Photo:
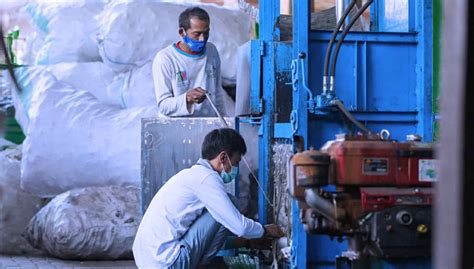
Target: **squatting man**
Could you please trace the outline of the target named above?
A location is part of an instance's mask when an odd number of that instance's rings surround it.
[[[154,197],[144,215],[137,232],[133,246],[133,252],[136,264],[140,268],[171,268],[176,269],[205,267],[220,249],[244,247],[257,248],[268,246],[271,238],[283,237],[283,232],[276,224],[263,225],[243,216],[236,207],[235,198],[226,192],[224,183],[230,183],[236,176],[238,163],[247,150],[245,142],[239,133],[232,129],[224,128],[213,130],[205,136],[201,150],[201,157],[194,166],[181,171],[169,179],[161,188]]]

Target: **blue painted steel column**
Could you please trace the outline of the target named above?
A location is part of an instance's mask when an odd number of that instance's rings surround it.
[[[416,9],[415,14],[417,14],[416,23],[416,28],[418,35],[419,44],[417,48],[417,88],[416,92],[417,96],[417,107],[418,113],[417,118],[418,122],[417,129],[417,133],[422,135],[424,141],[432,141],[434,120],[432,109],[432,92],[433,88],[432,79],[432,73],[433,63],[432,59],[433,55],[433,46],[432,1],[417,0],[416,3]],[[410,8],[414,6],[411,4]]]
[[[306,73],[304,77],[308,79],[308,58],[313,56],[308,54],[309,50],[309,29],[310,7],[310,2],[306,0],[297,1],[293,0],[293,59],[298,59],[299,54],[302,52],[306,54],[304,61]],[[307,97],[307,93],[302,87],[301,79],[302,79],[301,70],[298,70],[298,82],[293,92],[293,100],[292,121],[294,135],[304,138],[304,148],[307,149],[309,140],[308,131],[308,120]],[[292,207],[292,252],[291,267],[301,269],[307,268],[307,235],[299,218],[300,212],[297,206],[297,202],[293,200]]]
[[[408,3],[408,31],[411,32],[416,32],[416,20],[417,22],[416,15],[416,2],[412,0],[409,0]]]
[[[371,27],[371,31],[376,32],[383,32],[384,30],[385,4],[385,0],[374,0],[374,1],[370,8],[371,24],[370,29]],[[408,1],[412,1],[414,0],[410,0]]]
[[[274,137],[274,121],[276,81],[275,79],[276,69],[275,41],[279,41],[279,30],[277,27],[277,23],[280,13],[280,0],[262,0],[259,4],[259,34],[260,48],[262,60],[261,79],[262,94],[260,102],[262,109],[262,120],[261,131],[259,137],[259,180],[268,197],[272,200],[273,194],[273,184],[270,171],[272,171],[272,148]],[[262,191],[259,191],[259,219],[261,223],[265,224],[271,221],[269,217],[272,211],[266,200]]]

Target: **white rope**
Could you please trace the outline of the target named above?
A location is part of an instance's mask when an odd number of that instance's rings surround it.
[[[263,195],[268,204],[273,208],[274,208],[274,204],[272,204],[266,193],[260,183],[258,179],[253,172],[245,156],[242,156],[242,159],[250,172],[253,178],[257,184]],[[206,92],[205,94],[207,99],[210,103],[213,109],[225,127],[230,128],[230,127],[218,110],[214,103],[210,97],[210,93]]]

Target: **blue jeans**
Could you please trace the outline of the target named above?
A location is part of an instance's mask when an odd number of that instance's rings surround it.
[[[208,264],[211,260],[223,246],[227,237],[233,234],[214,219],[208,211],[204,211],[204,213],[192,224],[190,228],[180,240],[181,249],[180,250],[179,255],[174,263],[168,268],[173,269],[195,269],[199,264],[203,265]],[[229,195],[235,206],[237,203],[237,199],[233,196]]]

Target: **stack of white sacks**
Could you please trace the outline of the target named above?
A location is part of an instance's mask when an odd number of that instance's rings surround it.
[[[154,1],[115,1],[101,0],[58,1],[54,3],[44,0],[30,5],[25,8],[37,30],[36,36],[30,43],[30,52],[24,55],[35,60],[34,65],[17,69],[16,73],[22,89],[20,94],[13,90],[17,119],[27,137],[22,146],[21,173],[21,188],[38,197],[52,197],[73,189],[92,186],[127,185],[140,186],[140,174],[141,118],[158,116],[151,72],[151,64],[156,53],[161,49],[178,40],[178,14],[188,6]],[[250,39],[250,19],[244,12],[204,4],[211,17],[211,32],[209,41],[216,45],[225,68],[222,69],[223,83],[230,85],[235,84],[236,70],[234,63],[238,47]],[[234,103],[227,97],[228,107],[234,108]]]

